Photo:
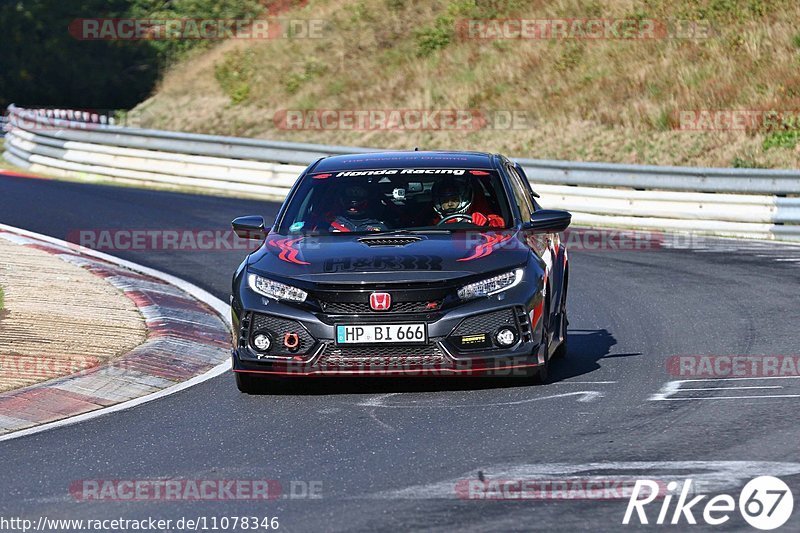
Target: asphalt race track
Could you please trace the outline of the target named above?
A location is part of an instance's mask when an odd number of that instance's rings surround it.
[[[278,516],[283,531],[468,530],[634,530],[621,524],[628,500],[487,501],[458,498],[452,491],[453,482],[510,473],[518,476],[557,479],[559,469],[569,469],[573,477],[634,475],[681,481],[706,475],[736,497],[747,479],[775,472],[794,490],[795,512],[787,527],[798,528],[800,475],[800,379],[753,380],[731,391],[718,390],[744,381],[665,385],[678,379],[667,370],[668,357],[686,355],[797,355],[800,338],[800,250],[708,241],[714,246],[701,250],[659,248],[647,251],[571,251],[569,356],[551,368],[551,383],[543,386],[450,379],[433,380],[333,382],[305,381],[279,394],[248,396],[237,392],[231,373],[145,405],[71,426],[0,443],[0,516],[87,518]],[[249,214],[275,215],[273,203],[1,176],[0,181],[0,222],[60,238],[77,229],[227,229],[232,217]],[[69,492],[70,484],[85,479],[276,479],[286,491],[293,481],[322,484],[322,499],[282,498],[269,502],[237,501],[78,502]],[[231,273],[244,255],[241,251],[132,251],[116,255],[182,277],[228,302]],[[751,530],[735,512],[721,530]]]

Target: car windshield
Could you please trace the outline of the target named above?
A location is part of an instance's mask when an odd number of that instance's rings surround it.
[[[350,233],[452,231],[482,227],[498,229],[508,228],[513,219],[500,176],[493,169],[405,169],[358,170],[311,173],[304,178],[288,206],[279,229],[281,233],[308,233],[325,234]]]

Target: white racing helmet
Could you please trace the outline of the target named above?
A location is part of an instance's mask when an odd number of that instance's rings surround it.
[[[432,191],[434,203],[434,210],[442,217],[458,214],[465,214],[471,205],[473,196],[473,189],[468,177],[456,176],[449,176],[436,182],[433,186]]]

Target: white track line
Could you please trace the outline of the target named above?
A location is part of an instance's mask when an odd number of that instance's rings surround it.
[[[760,380],[793,379],[799,379],[800,376],[768,376],[764,377],[717,378],[704,378],[698,379],[676,380],[665,383],[659,391],[648,398],[649,401],[682,401],[705,400],[747,399],[754,398],[758,399],[769,398],[791,398],[800,397],[800,394],[770,395],[735,396],[683,397],[673,397],[673,396],[685,391],[689,392],[694,391],[743,389],[784,388],[781,386],[748,386],[714,387],[694,389],[686,389],[682,388],[683,384],[701,383],[708,382],[730,382]]]
[[[592,385],[601,384],[616,384],[618,381],[562,381],[560,382],[550,383],[550,385],[558,385],[579,384],[588,384]]]
[[[786,395],[762,395],[740,396],[730,396],[708,397],[698,397],[680,398],[670,397],[660,398],[654,401],[687,401],[710,400],[729,400],[752,399],[763,399],[786,398],[800,398],[800,394],[790,394]]]
[[[359,407],[378,408],[409,409],[431,408],[460,409],[492,407],[500,407],[520,405],[543,400],[578,396],[577,401],[584,403],[591,402],[603,397],[604,393],[593,391],[578,391],[572,392],[529,398],[521,400],[493,403],[471,404],[446,403],[434,404],[418,402],[413,402],[409,404],[388,404],[384,401],[400,393],[391,393],[379,395],[365,401],[354,404]]]
[[[752,386],[730,387],[718,387],[696,388],[683,388],[679,389],[680,392],[691,391],[702,391],[725,390],[737,390],[760,389],[782,389],[784,386],[779,386]]]
[[[800,379],[800,376],[795,376],[773,376],[751,377],[736,377],[704,378],[681,380],[678,382],[683,383],[703,382],[712,381],[733,381],[756,380],[788,379]]]
[[[44,235],[5,225],[0,223],[0,230],[7,231],[72,249],[82,254],[94,257],[164,281],[181,289],[212,308],[230,328],[230,319],[229,306],[206,291],[186,281],[166,273],[106,254]],[[0,442],[6,441],[81,422],[130,408],[171,395],[218,376],[230,369],[231,362],[227,361],[214,367],[205,373],[151,394],[78,415],[0,436]]]

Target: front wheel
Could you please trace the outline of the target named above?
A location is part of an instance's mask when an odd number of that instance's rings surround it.
[[[549,377],[549,360],[539,367],[538,372],[536,377],[536,381],[540,384],[547,384]]]
[[[553,354],[553,359],[562,359],[567,356],[567,328],[566,321],[567,319],[565,315],[564,319],[564,329],[562,330],[564,333],[564,337],[556,350]]]
[[[567,286],[566,281],[562,293],[562,299],[559,311],[559,327],[558,332],[561,337],[561,342],[553,354],[553,359],[560,359],[566,357],[568,350],[568,345],[567,341],[568,337],[567,332],[569,321],[567,311],[567,300],[566,302],[567,294]]]
[[[543,362],[536,368],[535,381],[539,384],[545,384],[548,382],[549,374],[549,366],[550,362],[549,351],[549,336],[547,327],[543,323],[542,332],[542,338],[539,347],[539,353],[542,354]]]

